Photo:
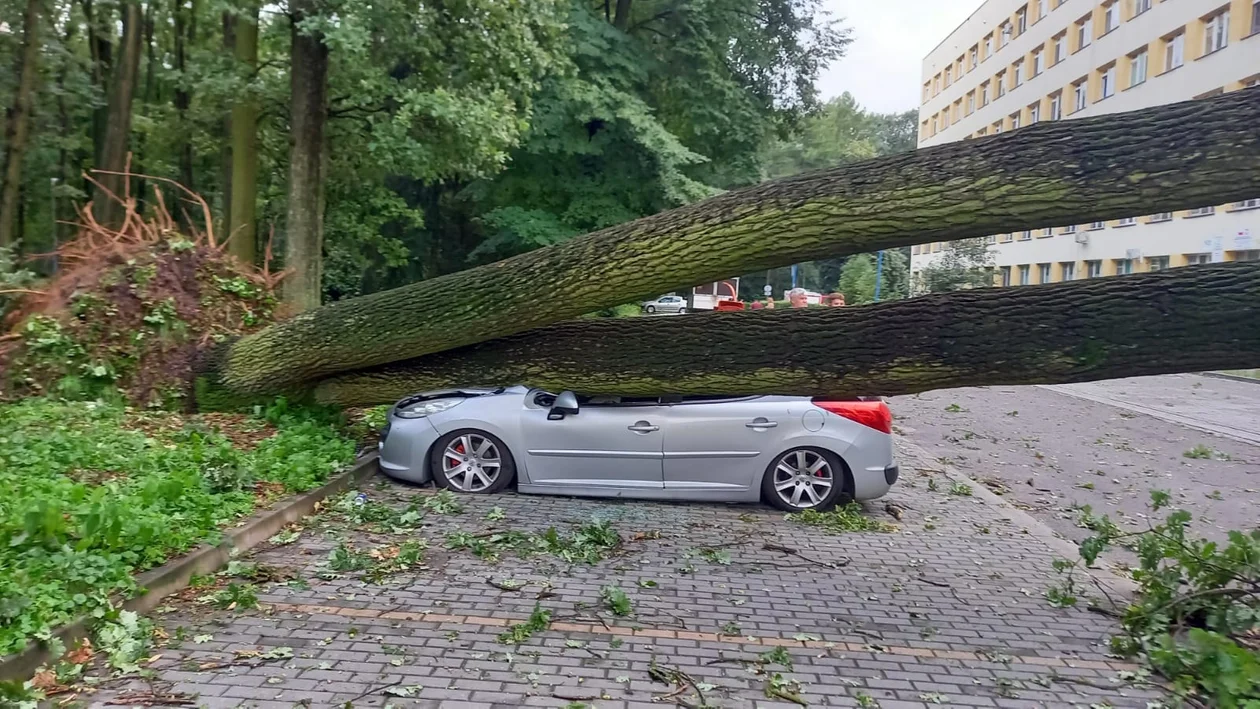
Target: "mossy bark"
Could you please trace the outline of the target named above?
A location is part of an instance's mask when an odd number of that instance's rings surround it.
[[[1004,135],[947,145],[772,181],[608,229],[482,267],[319,308],[240,340],[228,355],[222,375],[225,384],[242,392],[253,392],[447,350],[540,327],[598,309],[651,296],[682,283],[698,283],[812,259],[1031,228],[1048,227],[1219,204],[1260,195],[1260,91],[1248,90],[1136,112],[1041,124]]]
[[[705,394],[898,395],[949,387],[1070,382],[1178,372],[1260,367],[1260,264],[1225,264],[1039,286],[961,291],[862,307],[690,314],[686,316],[580,320],[396,364],[332,377],[315,387],[315,398],[328,404],[359,405],[387,403],[417,391],[453,386],[526,384],[553,390],[570,389],[589,394]]]

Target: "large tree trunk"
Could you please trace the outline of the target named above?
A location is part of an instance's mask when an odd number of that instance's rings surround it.
[[[615,27],[623,31],[627,29],[629,21],[632,0],[617,0],[615,13],[613,23]]]
[[[324,190],[324,127],[326,123],[328,50],[319,34],[299,30],[299,23],[313,8],[312,0],[296,0],[292,5],[291,85],[290,118],[291,146],[285,257],[285,268],[292,271],[282,284],[283,301],[293,310],[299,312],[319,307],[321,293]]]
[[[109,99],[105,131],[97,168],[108,173],[122,173],[126,166],[131,128],[132,106],[138,75],[144,25],[143,9],[138,2],[130,2],[123,5],[123,32],[120,51],[114,73]],[[122,220],[123,208],[109,193],[121,199],[127,191],[127,177],[119,174],[101,174],[96,177],[100,183],[93,196],[93,212],[97,221],[104,225],[115,226]]]
[[[492,264],[328,306],[274,326],[233,343],[220,374],[222,382],[237,392],[257,392],[502,337],[658,293],[682,283],[707,283],[736,274],[820,258],[1039,227],[1049,227],[1224,203],[1260,195],[1260,91],[1245,90],[1210,99],[1099,117],[1041,124],[997,137],[957,143],[772,181],[618,226]]]
[[[255,225],[256,217],[257,152],[256,139],[258,107],[254,98],[247,94],[234,104],[231,117],[231,156],[232,166],[231,189],[231,211],[229,221],[229,252],[245,264],[255,264],[257,250]],[[258,24],[258,7],[253,7],[251,17],[239,19],[235,25],[235,57],[238,63],[248,68],[251,78],[257,67],[259,29]]]
[[[111,38],[115,36],[113,30],[114,17],[108,6],[101,8],[96,7],[92,0],[81,0],[81,6],[84,13],[91,64],[92,83],[104,94],[109,95],[109,78],[112,74],[113,60],[113,44]],[[93,160],[96,165],[101,165],[109,112],[108,104],[94,108],[92,119]],[[91,193],[94,189],[89,183],[85,183],[85,191]]]
[[[961,291],[862,307],[697,314],[685,316],[579,320],[406,362],[344,375],[321,382],[314,391],[321,402],[343,405],[385,404],[417,391],[455,386],[526,384],[552,390],[570,389],[591,394],[653,395],[674,394],[897,395],[960,386],[1070,382],[1178,372],[1260,366],[1260,264],[1228,264],[1030,287]]]
[[[17,69],[18,82],[4,132],[4,144],[6,148],[0,180],[0,247],[8,246],[17,241],[15,237],[23,161],[27,144],[37,73],[39,14],[39,0],[28,0],[23,21],[23,45]]]
[[[231,148],[232,130],[231,116],[230,112],[222,118],[222,134],[223,138],[220,153],[220,172],[222,215],[222,221],[225,226],[231,223],[232,169],[232,152]],[[235,16],[229,12],[223,12],[222,17],[222,28],[223,54],[228,57],[235,57]]]
[[[195,20],[197,13],[196,0],[192,0],[191,8],[188,0],[173,0],[174,40],[175,67],[178,74],[178,78],[173,101],[179,120],[178,157],[180,182],[190,190],[195,191],[194,155],[192,141],[192,126],[188,119],[188,112],[191,106],[191,91],[188,85],[187,64],[188,45],[195,44],[196,33]],[[187,210],[179,210],[176,218],[181,227],[189,228]]]

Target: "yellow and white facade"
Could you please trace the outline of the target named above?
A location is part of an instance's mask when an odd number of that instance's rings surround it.
[[[1039,122],[1139,110],[1167,103],[1211,96],[1260,84],[1260,0],[988,0],[924,59],[918,146],[922,147],[1010,131]],[[998,285],[1035,284],[1223,261],[1260,260],[1260,197],[1255,199],[1196,210],[989,236]],[[946,245],[936,242],[912,248],[911,271],[916,273],[936,258]]]

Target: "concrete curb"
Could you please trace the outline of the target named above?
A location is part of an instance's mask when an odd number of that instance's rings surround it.
[[[1079,547],[1073,542],[1061,537],[1050,528],[1026,512],[1016,507],[1008,500],[996,494],[986,486],[974,480],[955,467],[934,458],[926,451],[903,436],[897,435],[897,445],[912,453],[922,460],[933,461],[933,465],[939,466],[950,479],[967,485],[973,490],[973,496],[998,508],[1006,519],[1032,537],[1042,541],[1055,553],[1067,560],[1079,559]],[[1134,595],[1137,587],[1133,581],[1108,568],[1097,567],[1086,569],[1087,573],[1104,591],[1113,602],[1122,603]]]
[[[1222,372],[1201,372],[1197,375],[1208,377],[1260,385],[1260,378],[1249,377]]]
[[[224,532],[224,540],[218,545],[205,544],[161,566],[139,574],[136,578],[137,585],[145,592],[121,604],[124,609],[144,613],[156,607],[163,598],[187,587],[192,576],[209,574],[226,565],[232,557],[265,541],[289,524],[309,515],[318,503],[331,496],[357,485],[378,471],[378,456],[374,452],[356,461],[347,471],[332,478],[323,486],[288,499],[275,507],[255,513],[240,525]],[[32,641],[23,651],[0,659],[0,680],[23,680],[30,677],[39,667],[53,659],[45,643]],[[68,649],[88,634],[89,618],[83,617],[52,632]]]

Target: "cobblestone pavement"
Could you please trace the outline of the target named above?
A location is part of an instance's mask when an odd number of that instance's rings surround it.
[[[1157,695],[1119,680],[1137,668],[1106,655],[1109,620],[1082,609],[1052,609],[1043,598],[1054,553],[1042,536],[1007,518],[1011,509],[987,495],[965,496],[921,454],[902,451],[903,480],[889,497],[869,506],[867,516],[897,524],[897,531],[832,534],[791,522],[766,507],[607,501],[522,496],[462,497],[462,514],[426,514],[422,528],[399,536],[349,527],[332,512],[309,519],[296,542],[261,550],[248,560],[272,566],[273,581],[259,584],[260,610],[214,610],[192,591],[158,610],[153,618],[170,639],[156,662],[157,680],[109,686],[85,698],[90,706],[104,706],[124,692],[170,691],[204,707],[383,706],[793,707],[792,690],[809,706],[922,707],[1146,707]],[[550,553],[523,558],[506,553],[496,564],[448,546],[448,533],[465,531],[464,543],[493,542],[493,530],[542,531],[551,526],[566,533],[593,518],[608,521],[623,539],[615,554],[594,564],[568,563]],[[329,556],[342,543],[389,558],[402,541],[420,537],[428,542],[424,565],[370,584],[360,572],[329,572]],[[401,508],[433,497],[433,491],[376,479],[367,485],[368,498]],[[552,613],[550,626],[513,647],[498,638],[529,617],[536,604]],[[609,585],[625,591],[632,615],[614,616],[601,596]],[[895,522],[886,502],[898,506],[904,520]]]

